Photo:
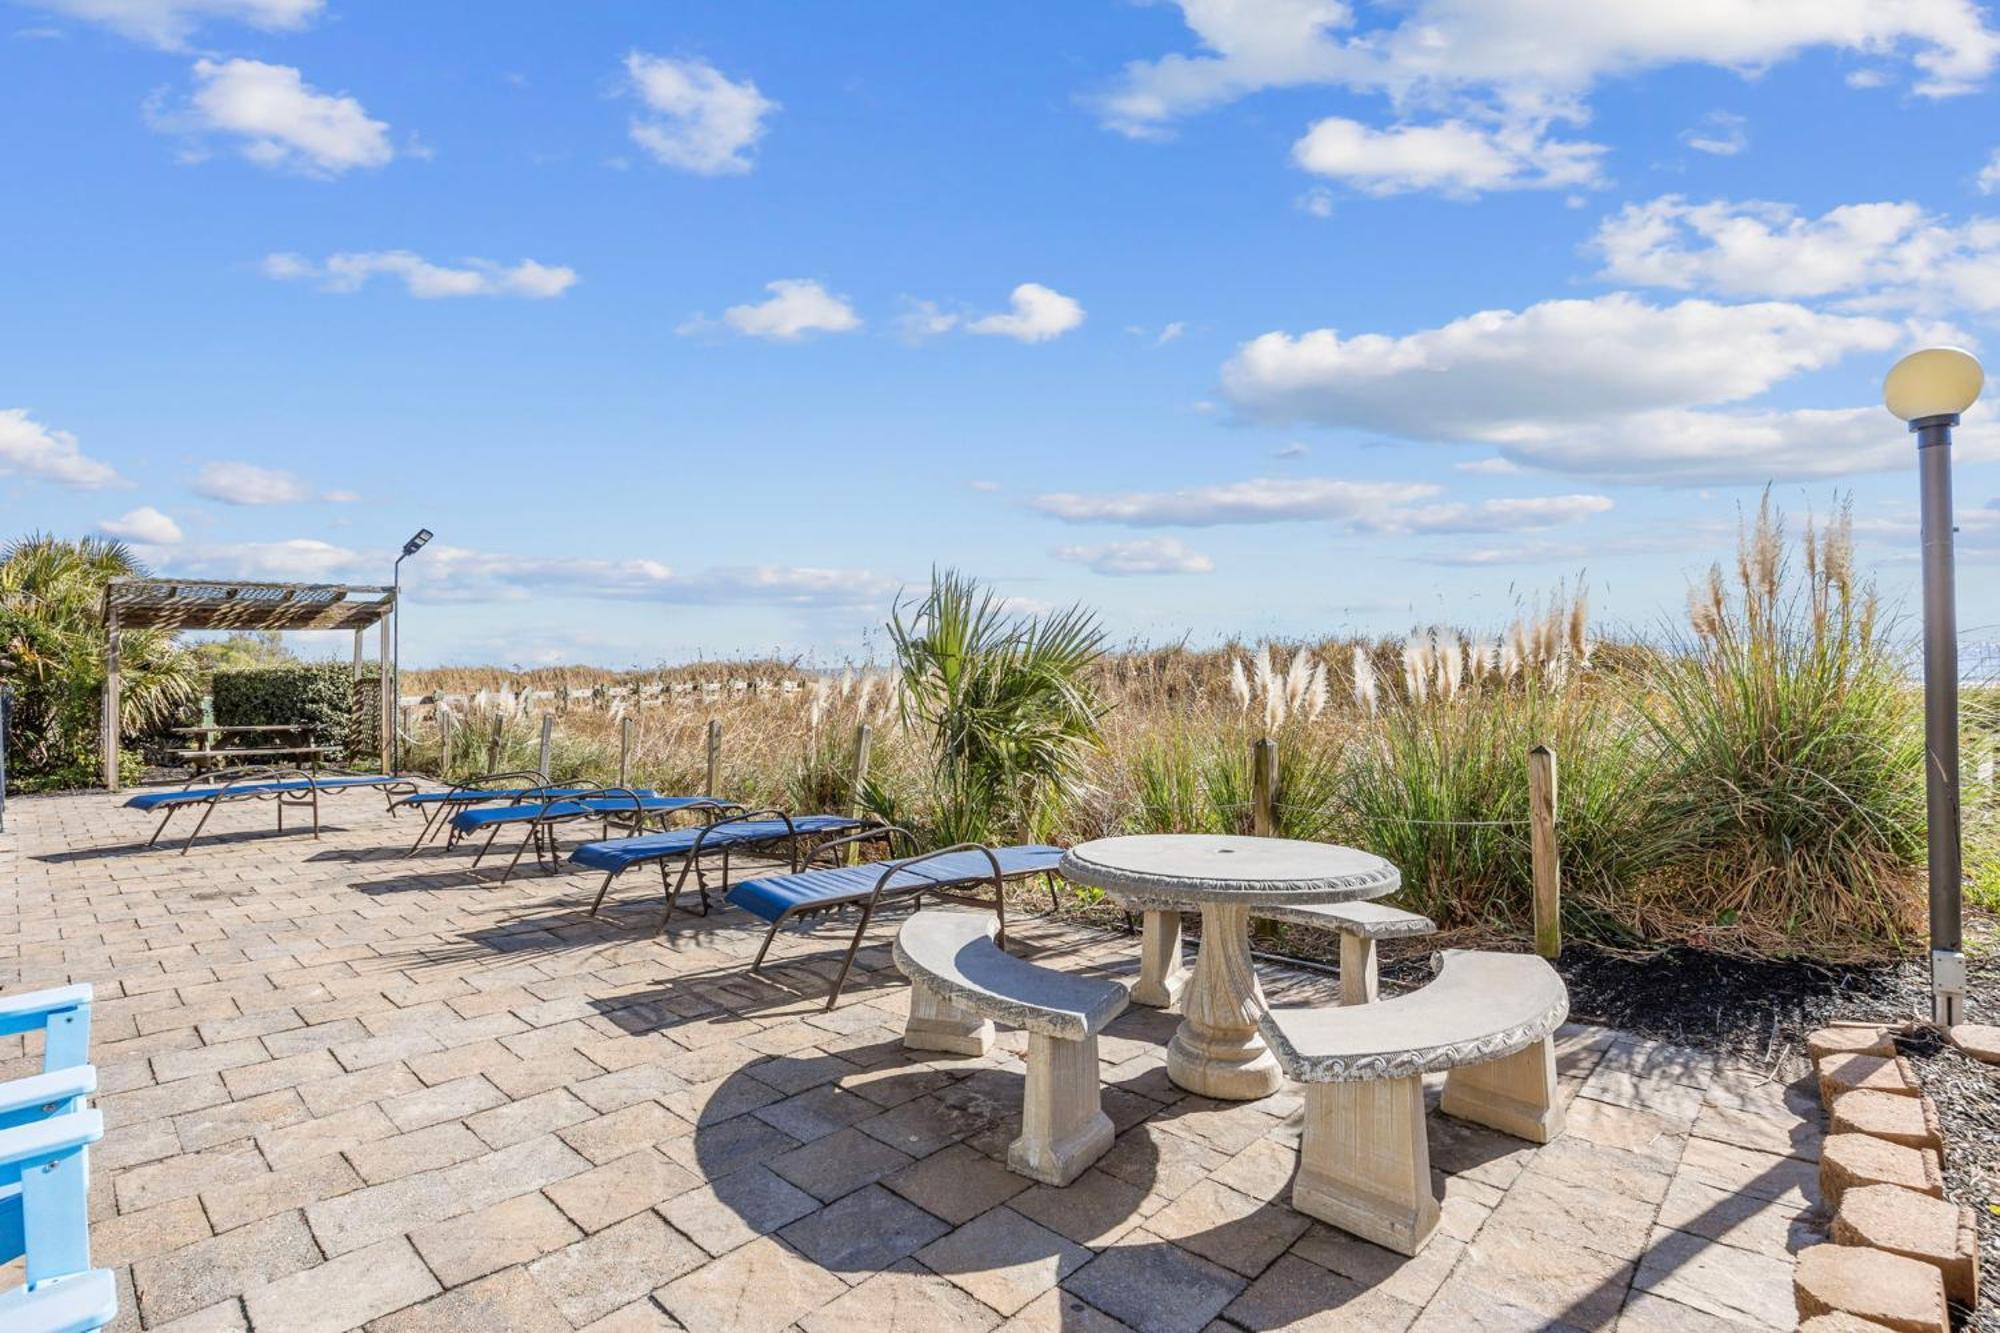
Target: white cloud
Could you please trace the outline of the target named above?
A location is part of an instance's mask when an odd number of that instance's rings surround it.
[[[30,418],[27,409],[0,409],[0,477],[23,477],[49,481],[79,489],[104,489],[126,484],[111,466],[83,453],[73,433],[52,429]]]
[[[964,326],[969,333],[1004,336],[1031,343],[1051,340],[1082,325],[1085,318],[1084,308],[1076,300],[1038,283],[1028,282],[1017,285],[1011,292],[1011,310],[970,320]]]
[[[750,153],[765,132],[765,119],[780,108],[778,103],[763,96],[751,80],[732,81],[704,60],[663,57],[633,51],[624,59],[630,88],[652,114],[632,117],[628,130],[632,140],[662,164],[704,175],[741,174],[752,169]]]
[[[1392,510],[1375,519],[1360,520],[1356,526],[1392,531],[1435,534],[1446,533],[1488,533],[1533,531],[1579,521],[1610,510],[1614,501],[1602,495],[1573,494],[1554,496],[1492,499],[1474,504],[1458,502]]]
[[[720,322],[738,334],[791,342],[813,332],[847,332],[860,328],[863,323],[845,297],[829,292],[816,281],[805,279],[779,279],[764,286],[773,295],[762,302],[728,307]],[[681,324],[676,331],[684,335],[704,332],[714,327],[714,322],[699,314]]]
[[[1729,295],[1838,299],[1843,307],[1860,310],[1905,309],[1935,315],[1955,310],[2000,311],[2000,218],[1976,217],[1955,225],[1911,202],[1872,202],[1837,206],[1816,217],[1801,216],[1791,205],[1761,201],[1696,203],[1671,195],[1628,206],[1603,221],[1590,244],[1603,260],[1605,276],[1616,281],[1681,290],[1702,290]]]
[[[203,497],[238,506],[254,506],[303,502],[311,498],[311,492],[304,482],[289,473],[244,462],[220,461],[204,465],[191,488]]]
[[[893,322],[898,333],[906,341],[916,343],[947,333],[959,326],[963,318],[960,314],[945,310],[935,302],[905,297],[903,301],[903,309]]]
[[[1062,492],[1039,495],[1030,502],[1033,509],[1069,522],[1113,523],[1137,527],[1168,526],[1203,526],[1319,520],[1353,521],[1435,495],[1440,488],[1429,483],[1361,482],[1320,478],[1260,479],[1166,492],[1133,492],[1097,495]]]
[[[1385,94],[1396,106],[1485,104],[1519,111],[1567,106],[1603,79],[1674,64],[1706,63],[1750,75],[1818,47],[1906,62],[1913,67],[1915,91],[1932,97],[1969,91],[1985,79],[2000,56],[2000,35],[1988,28],[1976,0],[1767,0],[1754,6],[1722,0],[1675,4],[1608,4],[1600,0],[1418,0],[1392,11],[1392,22],[1363,29],[1347,0],[1176,0],[1199,49],[1130,63],[1116,85],[1096,101],[1107,125],[1131,135],[1158,136],[1177,119],[1268,89],[1321,85]]]
[[[170,545],[179,543],[183,538],[182,530],[172,518],[152,506],[140,506],[118,518],[99,521],[99,529],[108,535],[125,540],[151,545]]]
[[[204,58],[194,63],[195,90],[185,107],[169,110],[149,106],[149,116],[155,129],[199,139],[210,134],[235,137],[239,155],[260,166],[326,178],[352,169],[383,166],[395,156],[384,122],[372,119],[352,96],[322,93],[304,81],[298,68],[238,58],[219,62]]]
[[[1215,567],[1208,556],[1193,550],[1176,537],[1137,540],[1094,546],[1071,545],[1058,548],[1054,553],[1057,559],[1086,565],[1096,573],[1109,576],[1121,576],[1208,573]]]
[[[1311,452],[1309,446],[1301,442],[1292,441],[1272,452],[1274,458],[1285,460],[1291,460],[1305,457]]]
[[[1221,371],[1225,389],[1238,409],[1254,419],[1379,430],[1408,438],[1508,443],[1554,425],[1592,421],[1621,413],[1745,400],[1793,375],[1832,364],[1851,351],[1887,351],[1904,337],[1898,326],[1880,319],[1820,313],[1788,302],[1727,305],[1692,299],[1661,308],[1622,292],[1592,299],[1546,301],[1520,311],[1488,310],[1409,335],[1362,334],[1345,338],[1333,330],[1265,334],[1243,345]]]
[[[1294,206],[1312,217],[1323,219],[1333,216],[1335,209],[1333,193],[1325,187],[1316,186],[1303,192],[1294,199]]]
[[[458,268],[436,264],[414,253],[402,250],[335,254],[318,263],[295,254],[279,253],[266,256],[260,271],[273,279],[314,281],[326,292],[355,293],[375,274],[389,275],[401,281],[409,295],[423,299],[474,296],[513,296],[542,300],[563,295],[577,280],[577,274],[569,267],[545,265],[527,258],[511,266],[476,258],[463,260]]]
[[[213,21],[235,21],[266,31],[286,31],[304,28],[322,12],[325,0],[24,0],[31,5],[104,26],[124,36],[170,50],[183,49],[192,33],[201,25]]]
[[[1324,478],[1252,480],[1169,492],[1096,494],[1056,493],[1035,497],[1030,507],[1067,522],[1119,524],[1134,527],[1197,527],[1309,521],[1330,522],[1357,532],[1412,534],[1481,534],[1535,531],[1581,521],[1612,509],[1613,501],[1601,495],[1581,494],[1430,503],[1442,489],[1431,483],[1357,482]],[[1190,564],[1184,570],[1101,568],[1101,564],[1207,560],[1178,543],[1163,540],[1059,548],[1057,557],[1088,564],[1102,572],[1206,572]]]
[[[1682,63],[1716,66],[1750,76],[1811,50],[1830,50],[1908,64],[1915,92],[1933,98],[1979,87],[2000,58],[2000,33],[1988,28],[1978,0],[1694,0],[1690,3],[1608,3],[1604,0],[1411,0],[1362,8],[1348,0],[1175,0],[1195,40],[1194,50],[1129,63],[1111,88],[1093,99],[1106,126],[1137,138],[1163,138],[1177,120],[1270,89],[1327,86],[1384,99],[1392,115],[1386,127],[1336,117],[1319,123],[1295,151],[1299,163],[1380,194],[1433,187],[1462,196],[1497,188],[1553,188],[1596,183],[1600,145],[1550,137],[1552,125],[1587,123],[1591,90],[1608,79]]]
[[[1604,146],[1580,141],[1553,141],[1546,137],[1546,124],[1526,121],[1484,127],[1458,118],[1433,124],[1398,124],[1379,131],[1351,118],[1331,117],[1315,122],[1293,146],[1293,161],[1304,170],[1341,181],[1377,197],[1428,189],[1463,198],[1486,191],[1527,188],[1563,188],[1595,184]]]
[[[657,560],[530,556],[473,550],[434,543],[404,570],[405,591],[422,600],[472,603],[523,600],[552,595],[693,605],[766,605],[808,610],[887,606],[900,588],[899,581],[864,570],[763,566],[724,566],[683,573]],[[297,539],[189,547],[175,554],[176,569],[192,575],[289,580],[378,579],[395,552],[358,550],[317,539]]]
[[[1493,456],[1477,460],[1464,461],[1453,464],[1454,470],[1477,475],[1508,475],[1520,472],[1519,464],[1503,456]]]
[[[976,492],[985,493],[996,493],[1002,488],[999,482],[986,479],[976,479],[968,483],[969,487]]]
[[[1405,336],[1271,333],[1245,344],[1223,369],[1223,383],[1239,410],[1252,419],[1376,431],[1411,440],[1485,443],[1511,463],[1623,482],[1678,485],[1828,477],[1907,464],[1907,445],[1878,408],[1776,409],[1737,406],[1802,373],[1830,366],[1852,351],[1889,352],[1908,339],[1907,328],[1880,318],[1819,312],[1783,301],[1731,305],[1695,300],[1657,307],[1623,293],[1593,299],[1545,302],[1519,311],[1488,311]],[[1976,430],[1960,450],[1980,448]]]
[[[1777,410],[1658,410],[1591,422],[1522,430],[1502,452],[1528,465],[1611,481],[1667,485],[1756,484],[1771,480],[1835,480],[1866,472],[1906,470],[1912,466],[1910,440],[1903,427],[1877,404],[1863,407]],[[1978,418],[1958,431],[1955,452],[1961,463],[2000,458],[2000,436]]]
[[[1680,137],[1682,143],[1694,150],[1717,156],[1733,156],[1745,150],[1749,145],[1746,119],[1742,115],[1721,111],[1711,111],[1705,115],[1697,125],[1683,132]]]
[[[2000,188],[2000,149],[1995,149],[1990,155],[1987,162],[1982,168],[1975,179],[1976,188],[1983,194],[1991,194]]]

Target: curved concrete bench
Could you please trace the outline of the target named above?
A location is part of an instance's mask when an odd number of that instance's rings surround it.
[[[1452,950],[1445,953],[1436,980],[1419,991],[1366,1005],[1266,1011],[1260,1028],[1287,1074],[1308,1085],[1300,1168],[1291,1200],[1297,1210],[1408,1256],[1419,1252],[1437,1225],[1440,1204],[1431,1187],[1422,1074],[1448,1070],[1440,1110],[1540,1144],[1552,1140],[1563,1128],[1551,1035],[1568,1015],[1568,995],[1559,975],[1539,956]]]
[[[1005,954],[994,942],[998,918],[982,912],[920,911],[903,923],[893,950],[897,966],[912,983],[911,1007],[903,1043],[909,1048],[985,1055],[991,1048],[995,1020],[1026,1029],[1030,1034],[1021,1136],[1010,1146],[1008,1164],[1018,1173],[1051,1185],[1066,1185],[1111,1147],[1115,1130],[1101,1107],[1096,1034],[1127,1006],[1128,996],[1123,984],[1051,970]]]
[[[1340,967],[1341,1001],[1343,1005],[1373,1003],[1379,998],[1379,976],[1376,942],[1383,939],[1413,938],[1436,933],[1435,923],[1427,917],[1378,902],[1358,901],[1345,903],[1288,905],[1253,908],[1252,917],[1337,931],[1340,937]]]
[[[1251,917],[1338,931],[1341,939],[1341,1004],[1370,1003],[1377,999],[1379,988],[1376,940],[1434,934],[1436,926],[1429,918],[1371,900],[1328,904],[1262,905],[1251,908]],[[1134,1003],[1167,1009],[1177,1002],[1191,975],[1183,960],[1181,912],[1148,907],[1142,911],[1141,974],[1131,993]]]

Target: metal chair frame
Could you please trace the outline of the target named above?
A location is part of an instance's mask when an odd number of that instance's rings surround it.
[[[868,897],[860,903],[860,916],[824,1007],[828,1012],[836,1005],[873,915],[883,903],[908,897],[919,909],[925,893],[941,901],[980,907],[990,905],[955,890],[954,886],[975,880],[938,880],[920,877],[914,882],[890,891],[890,883],[896,876],[920,864],[960,852],[978,851],[985,855],[991,867],[992,906],[999,921],[995,940],[1004,949],[1006,926],[1004,886],[1006,877],[992,848],[976,842],[966,842],[897,860],[884,868]],[[901,837],[909,847],[915,844],[915,836],[901,826],[885,826],[819,844],[796,870],[809,868],[811,860],[820,854],[872,839],[884,840],[893,849],[895,835]],[[857,904],[851,899],[789,910],[772,923],[751,965],[751,972],[758,973],[779,927],[789,920],[842,910]]]
[[[451,826],[450,816],[469,806],[502,799],[502,795],[482,785],[503,782],[532,784],[526,789],[532,792],[546,787],[550,780],[538,771],[520,771],[482,774],[450,786],[441,800],[426,803],[430,807],[418,836],[406,856],[414,856],[441,828],[448,832],[446,849],[455,846],[460,835]],[[400,807],[411,803],[406,797],[390,805],[392,815]],[[520,787],[507,788],[506,796],[519,800],[514,794]]]

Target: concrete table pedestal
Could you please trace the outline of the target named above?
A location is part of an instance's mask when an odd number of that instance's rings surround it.
[[[1177,989],[1184,1017],[1169,1046],[1168,1071],[1173,1082],[1189,1091],[1221,1100],[1255,1100],[1279,1089],[1283,1075],[1257,1028],[1265,1004],[1248,949],[1250,911],[1259,906],[1353,901],[1384,896],[1401,885],[1398,871],[1381,858],[1354,849],[1286,839],[1201,835],[1144,835],[1094,840],[1067,852],[1058,873],[1072,882],[1101,888],[1132,911],[1169,914],[1197,908],[1202,914],[1202,937],[1195,967],[1183,990],[1178,983],[1178,929],[1156,933],[1170,939],[1174,958],[1147,960],[1149,976],[1156,970],[1170,979],[1159,995],[1136,995],[1141,1002],[1171,1001]]]

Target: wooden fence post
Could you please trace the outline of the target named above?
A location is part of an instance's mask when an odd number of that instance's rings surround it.
[[[1268,736],[1254,742],[1252,748],[1252,831],[1255,836],[1269,837],[1276,836],[1278,827],[1277,797],[1278,785],[1278,752],[1276,742]]]
[[[872,727],[866,723],[860,723],[856,730],[854,750],[854,774],[849,795],[850,816],[860,818],[870,762],[872,743]]]
[[[500,758],[504,737],[505,719],[503,714],[496,710],[494,714],[490,738],[488,744],[487,763],[486,767],[488,772],[497,772],[499,768]]]
[[[719,795],[722,739],[722,726],[720,720],[711,718],[707,726],[707,783],[704,795],[715,796]]]
[[[544,782],[551,781],[550,767],[554,713],[544,711],[541,721],[537,768]]]
[[[631,759],[634,746],[635,721],[628,715],[621,719],[620,736],[620,751],[618,775],[618,784],[621,788],[630,786]]]
[[[1557,766],[1554,751],[1543,743],[1530,748],[1527,757],[1533,881],[1533,923],[1536,952],[1547,959],[1559,958],[1562,946],[1559,859],[1556,831],[1557,793]]]

